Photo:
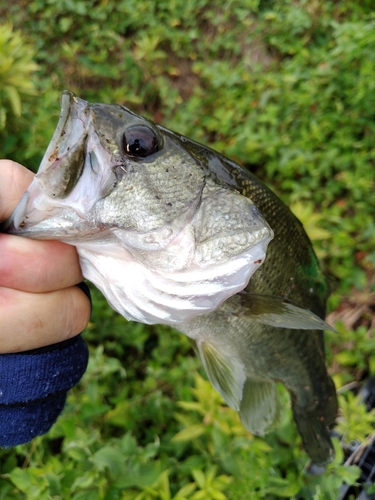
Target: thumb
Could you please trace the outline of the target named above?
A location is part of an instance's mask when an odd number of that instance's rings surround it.
[[[33,180],[34,174],[21,165],[10,160],[0,160],[0,222],[6,219],[12,212],[18,203],[23,194]]]

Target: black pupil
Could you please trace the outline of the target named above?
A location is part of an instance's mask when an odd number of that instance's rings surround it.
[[[144,127],[135,127],[124,133],[125,152],[131,156],[141,157],[145,157],[157,151],[158,149],[158,142],[156,137],[153,131],[148,128]]]

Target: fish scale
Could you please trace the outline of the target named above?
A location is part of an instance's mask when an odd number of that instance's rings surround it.
[[[290,392],[294,417],[306,451],[316,464],[324,465],[333,459],[334,453],[329,433],[337,414],[336,391],[325,365],[323,329],[332,329],[324,320],[328,286],[310,242],[300,222],[277,196],[252,174],[216,152],[135,114],[123,106],[88,103],[65,90],[62,95],[62,108],[59,123],[34,180],[10,218],[1,226],[1,230],[31,238],[60,240],[76,246],[84,275],[102,291],[111,306],[126,318],[148,324],[161,323],[173,326],[191,339],[212,384],[230,406],[239,412],[243,424],[251,433],[262,434],[277,426],[282,412],[276,384],[282,382]]]

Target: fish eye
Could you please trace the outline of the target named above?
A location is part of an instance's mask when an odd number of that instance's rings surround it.
[[[127,155],[134,157],[146,157],[158,151],[158,140],[156,135],[150,128],[143,126],[136,126],[126,131],[123,138],[125,151]]]

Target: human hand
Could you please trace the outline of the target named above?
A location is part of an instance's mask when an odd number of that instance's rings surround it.
[[[34,349],[63,341],[80,333],[86,327],[90,314],[90,302],[84,292],[75,285],[83,280],[75,247],[56,241],[39,241],[6,234],[0,234],[0,353],[12,353]],[[0,160],[0,221],[5,220],[11,213],[32,180],[34,174],[18,164],[8,160]]]

